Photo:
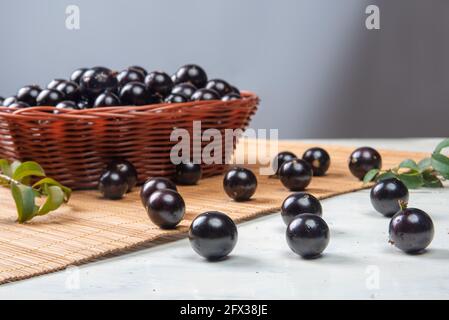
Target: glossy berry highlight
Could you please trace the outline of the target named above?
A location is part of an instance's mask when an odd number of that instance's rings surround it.
[[[183,83],[189,83],[193,85],[197,88],[202,88],[206,86],[207,80],[207,75],[203,68],[197,65],[193,64],[188,64],[179,68],[172,78],[175,85]]]
[[[184,103],[190,101],[185,96],[178,94],[170,94],[164,101],[167,103]]]
[[[233,89],[232,88],[230,84],[225,81],[221,79],[214,79],[210,81],[206,84],[206,88],[214,91],[218,94],[220,98],[226,95],[231,93]]]
[[[70,77],[70,81],[72,81],[78,84],[79,86],[82,77],[84,74],[88,69],[86,68],[79,68],[75,70],[74,70],[71,75]]]
[[[285,151],[278,153],[273,160],[272,165],[274,171],[277,176],[279,174],[279,170],[284,163],[298,158],[297,157],[294,153],[288,151]]]
[[[39,106],[55,106],[59,103],[65,100],[65,96],[60,91],[53,89],[43,89],[39,94],[36,99],[36,104]]]
[[[156,178],[151,178],[146,181],[141,187],[140,196],[142,204],[145,206],[148,201],[148,200],[152,193],[159,190],[169,189],[177,192],[177,188],[175,184],[170,180],[166,178],[160,177],[154,177]]]
[[[183,83],[174,86],[171,93],[184,96],[187,100],[190,100],[192,96],[197,90],[197,89],[194,85],[187,83]]]
[[[107,90],[111,91],[113,92],[117,90],[118,85],[118,81],[116,77],[116,73],[107,68],[101,67],[95,67],[86,71],[81,78],[80,83],[80,88],[83,96],[88,97],[90,101],[94,101],[97,96]]]
[[[223,101],[231,101],[240,100],[241,98],[242,97],[238,94],[234,93],[230,93],[225,95],[220,99]]]
[[[114,160],[109,163],[108,164],[106,170],[119,172],[121,175],[125,177],[128,187],[126,192],[130,192],[136,185],[138,181],[138,176],[136,168],[130,162],[126,160],[118,159],[119,160]]]
[[[201,101],[216,100],[220,100],[220,97],[214,90],[202,88],[203,89],[199,89],[191,96],[191,100],[194,101]]]
[[[168,189],[158,190],[152,193],[146,203],[146,208],[148,216],[152,222],[158,226],[163,229],[172,229],[176,227],[182,220],[184,216],[185,212],[185,204],[183,199],[179,193],[175,191]]]
[[[146,76],[144,81],[147,88],[151,93],[159,95],[164,98],[168,96],[172,90],[174,85],[172,80],[170,76],[164,72],[158,71],[153,71]]]
[[[145,76],[142,72],[135,69],[126,69],[122,71],[117,75],[118,84],[119,88],[121,88],[125,85],[130,82],[139,82],[143,83]]]
[[[236,201],[246,201],[250,199],[254,194],[257,188],[257,179],[254,173],[250,170],[245,168],[237,167],[229,170],[224,176],[223,182],[223,186],[225,191],[228,196]]]
[[[286,225],[290,224],[290,222],[300,214],[314,214],[322,217],[322,207],[320,202],[317,198],[312,195],[308,193],[302,192],[298,192],[290,195],[284,200],[281,206],[281,215],[283,220]]]
[[[62,83],[66,82],[68,80],[57,78],[59,79],[54,79],[52,80],[48,83],[46,88],[49,89],[56,89],[57,86]]]
[[[73,101],[62,101],[56,105],[56,108],[53,113],[56,114],[63,113],[60,111],[64,109],[69,110],[79,110],[77,103]]]
[[[407,204],[409,198],[409,192],[407,187],[403,182],[396,178],[390,178],[377,182],[376,184],[371,190],[370,195],[370,199],[373,206],[376,211],[387,217],[391,217],[399,211],[401,210],[401,203]]]
[[[302,214],[295,217],[287,227],[286,236],[287,242],[291,250],[295,253],[306,259],[310,259],[315,258],[321,255],[328,245],[330,237],[329,228],[327,224],[320,216],[312,214]]]
[[[151,95],[143,83],[137,82],[130,82],[123,86],[123,87],[120,91],[120,99],[123,105],[134,105],[136,106],[147,105],[159,102],[156,96]]]
[[[101,176],[99,180],[99,190],[103,197],[107,199],[113,200],[117,200],[122,198],[128,189],[128,185],[126,177],[116,171],[106,170]]]
[[[303,153],[302,159],[310,164],[312,168],[314,176],[324,176],[328,170],[330,166],[330,162],[331,162],[329,153],[323,149],[318,147],[314,147],[307,150]]]
[[[433,239],[434,235],[434,228],[433,221],[427,213],[419,209],[413,208],[405,208],[394,215],[391,220],[389,226],[389,231],[390,243],[406,253],[413,254],[420,253],[429,246]]]
[[[56,89],[57,90],[63,93],[66,100],[77,101],[81,98],[81,92],[80,88],[78,84],[72,81],[64,81],[57,86]]]
[[[111,92],[106,92],[101,94],[95,99],[94,106],[95,108],[102,107],[107,107],[120,106],[121,102],[118,96],[115,94]]]
[[[279,171],[279,176],[280,180],[284,186],[288,189],[292,191],[301,191],[305,189],[310,183],[312,179],[313,173],[311,166],[303,160],[299,159],[295,159],[284,163],[281,167]]]
[[[373,169],[381,169],[382,165],[382,160],[381,156],[378,151],[372,148],[368,147],[362,147],[357,149],[350,155],[348,163],[349,168],[351,173],[360,180],[364,180],[363,179],[366,173]]]
[[[189,240],[192,247],[196,253],[205,258],[213,261],[223,259],[231,253],[237,243],[238,235],[237,227],[236,226],[232,219],[222,212],[212,211],[201,214],[194,219],[189,229]]]
[[[39,94],[42,90],[39,86],[35,85],[29,85],[24,87],[23,87],[18,91],[17,96],[17,100],[21,102],[23,102],[30,106],[34,106],[38,105],[36,100]]]

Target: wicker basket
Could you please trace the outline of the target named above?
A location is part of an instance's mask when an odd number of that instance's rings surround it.
[[[174,128],[183,128],[192,133],[193,121],[200,120],[202,131],[215,127],[224,135],[224,129],[245,129],[256,111],[259,100],[255,94],[248,92],[242,92],[242,99],[227,102],[219,101],[207,101],[170,104],[161,104],[136,107],[114,107],[79,110],[66,110],[58,114],[51,113],[54,107],[35,107],[13,111],[5,107],[0,107],[0,157],[12,160],[33,160],[41,164],[46,171],[47,175],[74,189],[93,188],[97,186],[99,176],[107,163],[114,158],[123,158],[133,163],[137,169],[141,183],[150,176],[173,176],[174,166],[170,160],[171,147],[178,142],[170,142],[170,135]],[[231,155],[223,155],[223,164],[203,164],[203,177],[222,173]],[[203,146],[209,142],[202,142]]]

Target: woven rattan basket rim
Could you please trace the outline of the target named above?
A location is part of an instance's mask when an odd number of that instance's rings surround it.
[[[247,107],[251,108],[250,100],[259,101],[258,97],[255,93],[247,91],[241,91],[242,99],[227,101],[218,100],[204,101],[194,101],[183,103],[164,103],[141,106],[124,106],[84,109],[82,110],[60,109],[59,113],[50,112],[56,107],[50,106],[42,106],[18,109],[5,107],[0,107],[0,117],[12,119],[31,120],[35,118],[50,118],[56,120],[61,119],[89,119],[101,117],[119,117],[132,118],[139,116],[152,115],[164,112],[165,113],[177,112],[180,110],[188,109],[192,111],[217,111],[216,106],[225,106],[230,109],[236,108]]]

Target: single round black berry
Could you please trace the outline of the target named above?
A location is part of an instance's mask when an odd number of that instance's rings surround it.
[[[17,108],[15,109],[29,108],[30,106],[30,105],[24,102],[20,101],[13,103],[8,106],[8,108]]]
[[[127,182],[128,186],[127,192],[130,192],[136,185],[138,180],[138,176],[136,168],[128,161],[126,160],[114,160],[109,163],[108,164],[106,170],[110,171],[114,171],[118,172],[125,177]]]
[[[117,171],[113,171],[107,170],[101,176],[99,182],[99,189],[103,197],[108,199],[115,200],[121,199],[124,195],[128,189],[128,185],[126,177]]]
[[[66,100],[61,102],[56,105],[56,108],[63,109],[77,109],[78,107],[77,103],[75,101],[67,100]]]
[[[82,77],[84,74],[88,69],[86,68],[80,68],[73,71],[73,72],[70,77],[70,81],[72,81],[78,84],[79,86]]]
[[[307,213],[322,216],[322,207],[320,202],[317,198],[310,194],[303,192],[300,192],[289,195],[283,202],[281,208],[281,215],[284,222],[287,225],[298,215]]]
[[[187,163],[181,163],[176,166],[175,171],[175,175],[174,179],[178,184],[185,185],[194,185],[198,183],[202,176],[202,169],[200,164],[197,164],[189,162]]]
[[[195,92],[197,89],[194,85],[187,83],[183,83],[174,86],[171,93],[174,94],[182,95],[183,96],[187,99],[190,100],[192,96]]]
[[[222,97],[232,92],[232,88],[230,84],[225,81],[221,79],[214,79],[207,82],[206,87],[208,89],[210,89],[214,91],[221,97]]]
[[[316,148],[311,148],[305,151],[302,157],[302,159],[309,163],[312,168],[314,176],[324,176],[329,168],[330,164],[330,157],[327,151],[318,147],[314,147]]]
[[[272,167],[276,175],[280,174],[279,173],[279,170],[284,163],[290,161],[294,159],[297,159],[297,156],[293,153],[288,151],[284,151],[277,154],[272,163]]]
[[[305,189],[310,183],[312,179],[313,173],[311,166],[303,160],[299,159],[295,159],[284,163],[281,167],[279,171],[279,177],[283,185],[287,188],[292,191],[301,191]]]
[[[10,96],[12,97],[8,97],[3,100],[3,106],[8,107],[12,104],[15,103],[19,102],[16,96]]]
[[[378,182],[371,190],[370,196],[371,202],[376,211],[387,217],[391,217],[399,211],[401,210],[401,203],[407,203],[409,198],[409,194],[408,189],[405,184],[401,181],[395,178],[390,178]]]
[[[136,70],[140,72],[145,76],[148,74],[147,70],[144,68],[140,66],[132,66],[127,68],[131,70]]]
[[[47,88],[48,89],[56,89],[57,86],[62,83],[66,82],[68,80],[62,79],[54,79],[48,83]]]
[[[389,230],[390,242],[398,248],[403,251],[410,254],[419,253],[425,249],[431,242],[434,236],[434,226],[432,220],[428,214],[420,209],[412,208],[407,208],[400,211],[393,216],[389,225]]]
[[[80,81],[80,86],[82,94],[87,97],[92,101],[100,94],[106,90],[116,91],[118,85],[118,81],[116,77],[116,73],[107,68],[101,67],[96,67],[86,71],[83,75]]]
[[[251,170],[244,168],[238,167],[230,170],[224,175],[223,186],[225,191],[228,196],[236,201],[246,201],[250,199],[254,194],[256,190],[257,186],[257,179],[255,175]]]
[[[81,95],[81,91],[79,86],[76,82],[71,81],[67,81],[60,83],[55,89],[63,93],[65,97],[65,99],[73,101],[77,101],[80,99]]]
[[[137,105],[135,106],[147,105],[160,102],[155,95],[150,94],[150,93],[147,89],[143,83],[137,82],[128,82],[120,91],[120,99],[123,105]]]
[[[185,96],[178,94],[170,94],[165,100],[166,103],[184,103],[190,101]]]
[[[191,100],[196,101],[216,100],[220,100],[220,96],[213,90],[204,88],[200,89],[199,89],[191,96]]]
[[[18,90],[17,97],[18,100],[27,104],[30,106],[35,106],[37,105],[36,100],[37,97],[42,90],[38,85],[28,85]]]
[[[146,204],[148,200],[152,193],[158,190],[171,189],[169,190],[177,191],[177,188],[175,184],[170,180],[166,178],[160,177],[154,177],[156,178],[151,178],[149,179],[142,185],[140,193],[140,197],[143,205],[146,206]]]
[[[125,85],[130,82],[139,82],[143,83],[145,78],[145,75],[140,71],[136,69],[126,69],[122,71],[117,75],[118,84],[119,88],[121,88]]]
[[[225,214],[220,212],[213,211],[202,213],[193,220],[189,230],[189,240],[192,247],[199,255],[209,260],[219,260],[229,255],[234,248],[237,242],[238,236],[237,228],[232,219]]]
[[[121,102],[118,96],[111,92],[106,92],[101,94],[95,99],[94,106],[95,108],[100,107],[105,107],[120,106]]]
[[[238,94],[234,93],[230,93],[226,95],[225,95],[220,99],[223,101],[229,101],[240,100],[241,98],[242,97]]]
[[[65,97],[63,93],[57,90],[53,89],[43,89],[39,94],[36,99],[36,102],[38,106],[55,106],[60,102],[64,101]]]
[[[205,71],[199,66],[194,64],[189,64],[181,67],[172,77],[175,84],[187,83],[191,83],[197,88],[202,88],[206,86],[207,80],[207,75]]]
[[[161,228],[166,229],[171,229],[176,227],[180,223],[184,216],[185,212],[185,204],[183,199],[178,192],[168,189],[158,190],[152,193],[146,203],[146,207],[147,213],[151,221],[155,224]]]
[[[150,73],[145,77],[145,84],[150,92],[157,94],[164,98],[170,94],[172,90],[174,85],[172,80],[170,76],[164,72],[158,71],[154,71]]]
[[[60,109],[78,110],[79,110],[77,103],[73,101],[69,101],[67,100],[61,102],[56,105],[56,110],[53,111],[54,114],[58,114],[61,113]]]
[[[381,156],[375,149],[368,147],[362,147],[357,149],[350,155],[349,160],[349,168],[352,174],[362,181],[367,172],[373,169],[380,169],[382,166],[382,160]]]
[[[318,215],[305,213],[299,215],[291,221],[287,228],[286,235],[287,242],[292,251],[304,258],[308,259],[317,257],[325,250],[328,245],[330,237],[329,232],[329,228],[326,222]]]

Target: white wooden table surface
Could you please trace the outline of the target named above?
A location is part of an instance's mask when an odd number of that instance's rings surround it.
[[[377,299],[449,298],[449,188],[433,190],[425,189],[411,191],[410,205],[425,210],[432,216],[436,230],[434,240],[426,254],[414,256],[404,254],[388,244],[388,226],[389,220],[374,212],[370,203],[368,189],[322,201],[324,216],[331,229],[331,241],[322,258],[310,261],[303,260],[292,253],[285,242],[285,227],[278,213],[239,225],[239,241],[231,257],[223,262],[208,263],[194,253],[187,239],[110,259],[23,281],[0,286],[0,299],[26,298],[59,299],[121,298],[128,299],[292,299],[338,298]],[[382,148],[431,152],[440,139],[409,139],[377,140],[312,140],[318,144],[330,143],[359,146],[364,145]]]

